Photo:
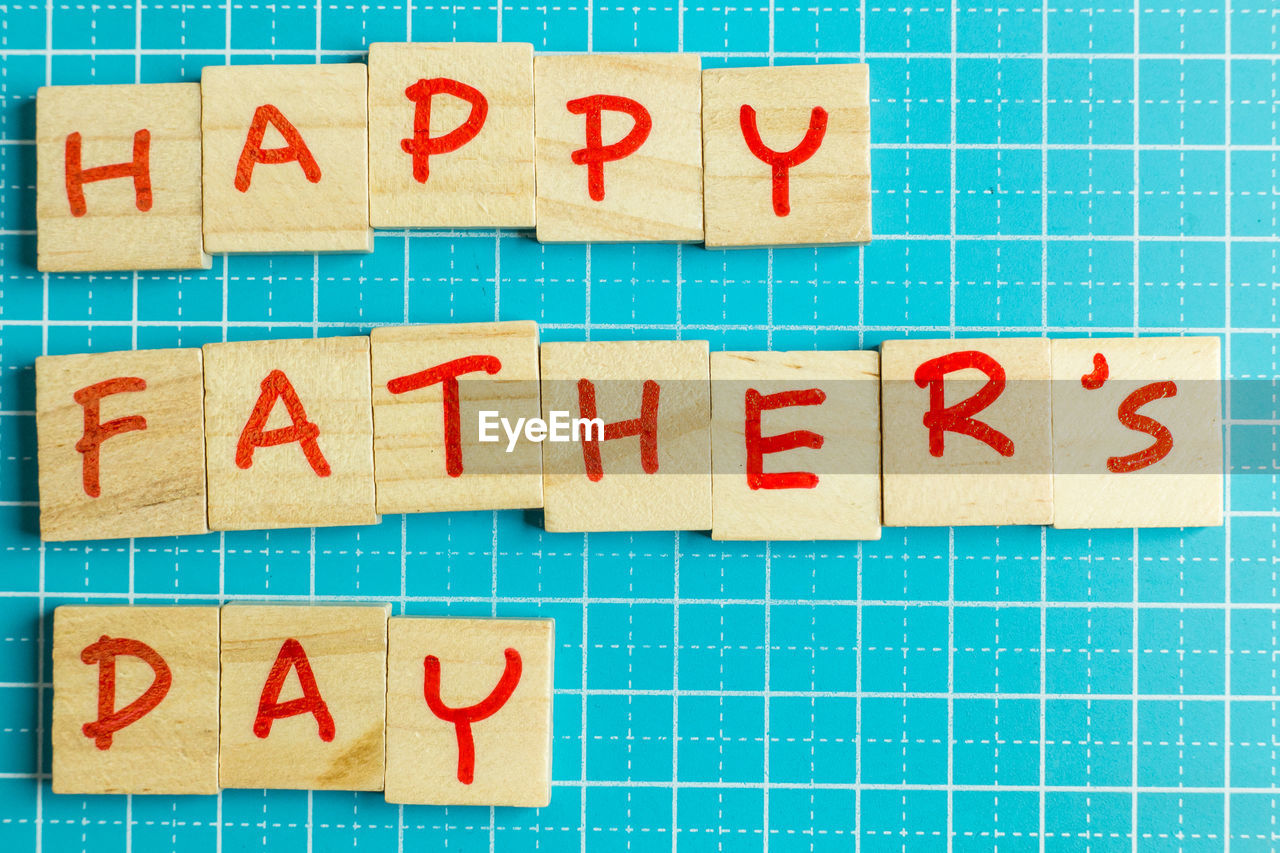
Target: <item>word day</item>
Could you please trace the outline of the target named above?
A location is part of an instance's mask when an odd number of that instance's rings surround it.
[[[1051,524],[1069,528],[1221,525],[1222,517],[1221,365],[1218,338],[894,340],[874,351],[710,352],[707,341],[546,342],[532,321],[381,327],[364,336],[213,343],[202,348],[47,356],[36,360],[40,525],[44,540],[163,536],[237,530],[379,523],[381,514],[542,508],[547,531],[709,530],[714,539],[877,539],[882,526]],[[541,441],[550,423],[570,441]]]
[[[699,56],[686,54],[539,55],[527,44],[371,44],[367,63],[205,67],[199,83],[41,87],[37,94],[37,204],[38,268],[48,272],[209,268],[209,253],[372,251],[372,228],[535,228],[538,241],[702,242],[713,247],[866,243],[871,237],[868,72],[865,63],[702,70]]]

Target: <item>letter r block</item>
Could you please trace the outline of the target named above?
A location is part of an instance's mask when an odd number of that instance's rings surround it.
[[[36,361],[36,420],[38,444],[41,537],[47,541],[184,535],[206,533],[206,488],[203,455],[203,386],[201,350],[192,348],[39,357]]]
[[[706,245],[710,247],[772,246],[867,243],[871,238],[871,210],[868,66],[864,64],[826,64],[815,66],[782,66],[708,70],[703,72],[703,126]]]
[[[182,606],[149,607],[63,605],[53,612],[52,790],[60,794],[215,794],[218,790],[219,611],[217,607]],[[128,709],[137,700],[140,717]]]
[[[387,703],[386,800],[390,803],[543,807],[550,802],[554,642],[554,621],[547,619],[464,619],[393,617],[389,624]]]

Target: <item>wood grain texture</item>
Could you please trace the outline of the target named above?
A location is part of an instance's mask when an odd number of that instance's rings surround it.
[[[1057,339],[1053,341],[1054,527],[1067,528],[1218,526],[1223,525],[1223,487],[1221,358],[1219,338],[1213,337]],[[1138,470],[1112,472],[1107,460],[1143,451],[1155,443],[1155,436],[1122,425],[1119,408],[1126,398],[1152,383],[1174,382],[1174,395],[1139,404],[1134,413],[1154,420],[1168,429],[1172,444],[1164,458]],[[1109,377],[1097,388],[1085,388],[1081,377],[1094,376],[1096,354],[1104,356]]]
[[[542,807],[550,802],[554,642],[553,620],[461,619],[394,617],[390,620],[388,666],[386,800],[392,803]],[[520,678],[504,702],[486,718],[470,725],[474,743],[474,767],[470,783],[459,781],[459,746],[456,725],[436,717],[425,701],[424,667],[428,655],[438,662],[440,700],[449,708],[463,708],[484,702],[497,688],[508,665],[506,652],[514,649],[520,660]]]
[[[368,206],[367,72],[364,63],[312,65],[206,66],[202,72],[204,233],[206,249],[214,253],[372,251]],[[256,114],[265,105],[274,106],[300,136],[318,168],[319,180],[311,182],[298,161],[255,164],[246,191],[236,188],[238,167]],[[261,142],[263,150],[287,147],[277,127],[268,125]]]
[[[201,229],[201,116],[199,84],[104,85],[40,87],[36,99],[36,120],[38,269],[48,272],[172,269],[208,269],[211,262],[204,250]],[[141,210],[132,176],[92,181],[83,184],[84,215],[73,215],[67,182],[68,135],[80,134],[80,170],[133,162],[137,132],[148,131],[147,156],[151,196],[149,209]]]
[[[840,540],[879,539],[881,530],[879,387],[879,354],[873,351],[803,352],[713,352],[710,357],[712,388],[713,540]],[[758,435],[766,439],[804,430],[822,436],[821,448],[801,447],[761,456],[762,473],[807,472],[817,476],[817,483],[801,488],[751,487],[748,476],[746,394],[769,395],[812,390],[822,393],[821,403],[813,404],[814,396],[798,397],[792,405],[759,412]]]
[[[1051,405],[1049,346],[1048,339],[1002,338],[988,339],[887,341],[881,345],[883,452],[883,519],[886,526],[926,526],[1020,524],[1050,524],[1053,520]],[[916,370],[928,360],[965,351],[978,351],[996,360],[1006,373],[1006,385],[992,404],[972,416],[1008,437],[1013,443],[1013,456],[1004,456],[976,438],[948,430],[943,436],[943,455],[931,456],[929,433],[922,420],[929,409],[930,389],[915,382]],[[944,385],[946,406],[951,406],[979,392],[987,381],[987,374],[971,368],[947,374]]]
[[[53,619],[52,791],[58,794],[213,794],[218,792],[219,614],[217,607],[166,606],[162,607],[64,605],[55,609]],[[82,727],[99,719],[99,663],[85,664],[81,653],[107,636],[141,642],[161,657],[171,677],[168,689],[150,711],[112,734],[108,748],[98,749],[94,737],[86,736]],[[114,658],[116,711],[145,695],[156,679],[156,673],[144,659],[121,653]]]
[[[374,43],[369,46],[369,124],[370,216],[373,227],[494,228],[533,228],[535,223],[533,70],[533,46],[520,43]],[[414,177],[413,156],[404,150],[402,142],[413,144],[416,104],[405,92],[420,81],[437,78],[451,79],[480,91],[488,108],[478,135],[454,151],[432,155],[426,160],[429,174],[424,183]],[[465,124],[471,112],[471,103],[453,95],[439,93],[430,100],[430,137],[440,138]]]
[[[203,435],[203,384],[202,355],[199,349],[172,349],[39,357],[36,361],[36,422],[38,437],[41,538],[50,541],[200,534],[206,532],[206,492]],[[80,390],[118,377],[145,381],[145,388],[100,397],[99,425],[121,418],[143,417],[146,427],[105,436],[98,444],[97,497],[87,494],[85,458],[76,446],[85,435],[85,409],[73,396]]]
[[[543,443],[545,527],[551,532],[711,529],[711,505],[709,349],[706,341],[622,341],[581,343],[569,342],[543,343],[541,354],[543,417],[549,419],[554,411],[568,412],[571,418],[581,417],[578,380],[589,379],[595,388],[598,417],[607,424],[639,418],[646,379],[658,383],[657,442],[657,471],[649,474],[642,470],[639,437],[619,438],[599,442],[603,477],[595,482],[586,476],[582,442]]]
[[[537,188],[537,239],[544,242],[697,241],[703,238],[700,58],[694,54],[540,55],[535,58],[535,89]],[[567,102],[599,94],[622,96],[639,102],[651,115],[652,129],[640,148],[625,158],[604,164],[604,198],[598,202],[589,197],[587,167],[573,163],[572,153],[586,145],[586,116],[569,112]],[[631,117],[613,110],[602,113],[601,141],[606,146],[622,140],[636,124]]]
[[[479,411],[491,411],[515,423],[519,418],[539,418],[538,329],[534,321],[466,324],[444,324],[377,328],[371,333],[375,465],[378,513],[404,513],[532,508],[542,507],[542,450],[538,444],[521,439],[509,453],[507,436],[498,429],[499,442],[478,441]],[[449,473],[445,449],[444,382],[395,394],[388,388],[388,382],[474,355],[498,359],[499,369],[493,375],[479,368],[458,378],[461,469],[457,477]]]
[[[276,605],[230,604],[223,606],[221,642],[222,668],[221,704],[220,781],[224,788],[278,788],[348,790],[381,790],[383,786],[387,627],[390,605]],[[268,676],[289,639],[300,645],[332,724],[332,739],[322,740],[320,717],[310,712],[276,718],[263,738],[254,729]],[[289,670],[282,690],[275,699],[283,703],[305,695],[297,666]]]
[[[703,128],[706,246],[713,247],[861,244],[871,240],[870,134],[868,65],[862,64],[827,64],[816,66],[783,66],[708,70],[703,72]],[[815,152],[788,170],[788,214],[778,215],[773,202],[772,167],[754,155],[745,141],[741,112],[743,104],[753,108],[760,141],[775,152],[788,152],[800,145],[810,126],[814,107],[826,111],[825,132]]]
[[[205,435],[209,490],[209,524],[214,531],[376,523],[368,337],[335,337],[331,338],[253,341],[205,345]],[[263,394],[262,383],[277,371],[282,372],[296,393],[307,420],[319,429],[315,442],[330,473],[321,475],[299,441],[254,449],[250,467],[242,468],[237,463],[238,444]],[[290,427],[286,399],[278,399],[271,409],[267,429]]]

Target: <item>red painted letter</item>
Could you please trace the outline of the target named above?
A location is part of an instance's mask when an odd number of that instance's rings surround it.
[[[809,126],[803,138],[797,146],[788,151],[775,151],[764,145],[758,129],[755,110],[751,106],[743,104],[740,109],[740,123],[743,135],[748,148],[754,156],[772,168],[772,203],[774,214],[782,218],[790,213],[789,192],[789,169],[805,162],[818,150],[824,138],[829,114],[822,107],[812,107]]]
[[[261,393],[238,441],[236,453],[236,464],[241,470],[252,467],[254,448],[276,446],[295,442],[299,443],[309,464],[318,476],[327,477],[332,472],[318,445],[319,426],[308,421],[304,407],[286,375],[281,370],[273,370],[261,383]],[[293,425],[269,430],[264,430],[276,402],[282,398]]]
[[[81,651],[81,659],[86,665],[98,664],[99,670],[98,717],[96,721],[84,724],[82,730],[85,736],[94,739],[97,749],[109,750],[115,732],[137,721],[157,706],[165,697],[171,685],[171,672],[163,658],[149,646],[136,640],[104,636]],[[115,710],[116,678],[116,658],[121,654],[139,658],[154,670],[154,678],[150,686],[135,700],[119,710]]]
[[[990,406],[1003,392],[1006,382],[1006,375],[1002,366],[993,358],[979,351],[960,351],[930,360],[920,365],[914,373],[915,383],[922,388],[929,386],[929,410],[923,417],[923,424],[929,431],[929,453],[936,458],[944,454],[944,435],[948,430],[967,435],[989,445],[1001,455],[1006,457],[1014,455],[1014,443],[1007,436],[983,422],[974,420],[971,416]],[[944,381],[946,374],[969,368],[980,370],[988,376],[988,380],[977,393],[948,408],[945,404]]]
[[[470,784],[474,781],[475,752],[471,724],[488,718],[502,708],[512,694],[520,679],[522,671],[522,662],[519,653],[514,648],[506,648],[505,653],[505,663],[502,675],[491,693],[479,703],[461,708],[450,708],[443,703],[440,690],[440,662],[437,657],[429,655],[424,658],[424,695],[429,708],[436,717],[455,726],[458,748],[457,779],[464,784]]]
[[[149,149],[150,135],[148,130],[142,128],[133,135],[133,160],[129,162],[83,169],[81,162],[82,138],[80,133],[74,132],[68,135],[65,142],[65,185],[71,212],[74,217],[86,216],[87,208],[82,184],[111,179],[133,177],[136,209],[145,212],[152,208],[152,193],[149,169]]]
[[[321,741],[331,742],[335,735],[334,721],[318,688],[306,654],[297,639],[289,638],[283,644],[265,682],[260,698],[258,712],[253,724],[253,732],[259,738],[265,738],[269,736],[274,720],[309,713],[315,716]],[[304,696],[283,702],[277,701],[290,668],[296,669]]]
[[[660,384],[648,379],[643,384],[641,410],[639,418],[605,424],[604,441],[635,436],[639,436],[642,468],[648,475],[657,472],[659,467],[657,444],[658,412],[660,392]],[[582,443],[584,463],[588,478],[593,482],[601,480],[604,476],[598,439],[594,430],[587,428]],[[578,386],[580,417],[590,420],[597,417],[595,385],[586,379],[579,379]]]
[[[635,152],[646,141],[652,126],[651,114],[640,103],[625,97],[609,95],[593,95],[568,101],[566,107],[573,115],[586,115],[586,147],[573,151],[571,157],[573,163],[587,166],[589,197],[595,201],[601,201],[605,198],[604,179],[604,163],[621,159]],[[631,130],[618,142],[604,146],[602,139],[602,112],[606,110],[622,112],[632,117],[634,124]]]
[[[255,163],[270,165],[297,162],[309,182],[316,183],[321,180],[321,171],[308,147],[295,127],[275,106],[268,104],[257,107],[237,165],[234,185],[240,192],[247,192],[250,187]],[[287,143],[284,147],[268,149],[261,148],[268,123],[274,126]]]
[[[818,475],[808,472],[763,473],[763,456],[802,447],[818,449],[824,445],[824,436],[808,430],[798,430],[766,437],[761,437],[761,412],[787,407],[821,405],[827,397],[820,389],[797,390],[764,395],[753,389],[748,389],[745,394],[745,439],[747,451],[746,472],[748,485],[752,490],[773,489],[815,488],[819,481]]]
[[[1169,454],[1173,447],[1173,438],[1167,427],[1152,418],[1138,414],[1137,410],[1148,403],[1158,399],[1175,397],[1177,393],[1176,383],[1170,381],[1150,383],[1135,390],[1121,402],[1117,413],[1120,423],[1131,430],[1145,433],[1153,437],[1155,442],[1143,450],[1124,456],[1108,457],[1107,469],[1115,474],[1137,471],[1155,464]]]
[[[1087,390],[1096,390],[1101,388],[1109,378],[1109,366],[1104,355],[1100,353],[1095,353],[1092,360],[1093,368],[1090,373],[1082,375],[1080,382],[1083,388]]]
[[[91,385],[76,391],[73,396],[74,400],[83,407],[83,434],[76,444],[76,450],[82,454],[82,482],[85,493],[91,497],[100,497],[100,447],[107,439],[126,432],[147,429],[145,417],[135,415],[111,420],[104,424],[100,423],[101,398],[119,393],[141,391],[146,389],[147,385],[144,379],[133,377],[118,377]]]
[[[472,355],[441,364],[420,372],[396,378],[387,383],[387,390],[393,394],[404,393],[443,382],[444,437],[447,475],[458,478],[463,472],[462,451],[460,425],[460,402],[458,376],[483,370],[492,376],[501,370],[501,361],[494,356]]]
[[[414,179],[422,184],[429,178],[429,156],[455,151],[476,137],[484,125],[488,110],[488,101],[480,91],[458,81],[447,78],[419,79],[405,90],[405,94],[415,105],[413,138],[400,141],[403,151],[411,155]],[[471,106],[470,115],[460,126],[438,137],[430,137],[431,99],[436,94],[448,94],[468,102]]]

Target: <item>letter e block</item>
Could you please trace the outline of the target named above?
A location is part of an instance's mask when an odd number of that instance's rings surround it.
[[[386,800],[390,803],[543,807],[550,802],[554,637],[553,620],[473,619],[394,617],[390,620],[387,697]]]
[[[220,782],[224,788],[274,788],[348,790],[382,790],[383,782],[388,605],[276,605],[230,604],[223,607],[221,641],[222,680],[221,701]]]
[[[527,43],[374,43],[369,46],[369,124],[370,214],[373,227],[496,228],[531,228],[535,225],[533,47]]]
[[[879,355],[873,351],[805,352],[713,352],[710,357],[712,385],[713,539],[734,540],[880,539],[881,505],[880,482]]]
[[[369,351],[368,337],[334,337],[329,338],[221,343],[205,345],[205,433],[209,488],[209,525],[215,531],[376,523]]]
[[[52,791],[59,794],[215,794],[218,790],[219,612],[217,607],[179,606],[152,607],[63,605],[55,609],[53,623]]]
[[[510,453],[508,436],[495,424],[495,442],[479,442],[479,412],[490,411],[516,425],[519,419],[539,418],[538,329],[534,322],[503,322],[497,323],[429,325],[375,328],[371,335],[375,466],[378,513],[407,513],[498,509],[542,507],[542,447],[521,437]]]
[[[1220,343],[1217,337],[1164,337],[1053,340],[1054,526],[1062,528],[1183,527],[1220,526],[1223,522],[1222,396]]]
[[[710,247],[768,246],[867,243],[871,238],[871,210],[868,67],[864,64],[827,64],[815,66],[764,67],[708,70],[703,73],[703,126],[706,245]]]
[[[48,541],[198,534],[206,532],[206,492],[203,444],[203,387],[201,350],[192,348],[39,357],[36,361],[36,419],[38,442],[41,538]]]
[[[36,118],[38,269],[47,272],[210,268],[210,257],[204,252],[201,229],[201,110],[198,83],[41,87],[37,92]]]
[[[1041,525],[1053,522],[1053,499],[1050,359],[1049,340],[1036,338],[886,341],[881,347],[884,523],[889,526]]]

